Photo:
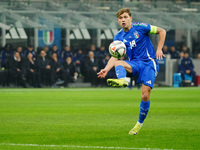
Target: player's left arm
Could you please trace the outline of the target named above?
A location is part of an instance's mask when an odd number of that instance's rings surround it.
[[[160,60],[162,60],[165,55],[164,55],[162,50],[165,40],[166,35],[166,31],[163,29],[159,27],[153,26],[151,24],[151,28],[150,33],[153,34],[158,34],[159,35],[159,39],[156,53],[156,58]]]

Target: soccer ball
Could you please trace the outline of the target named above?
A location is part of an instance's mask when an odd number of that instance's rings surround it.
[[[126,48],[125,44],[121,41],[118,40],[113,42],[109,45],[109,52],[111,55],[112,56],[116,58],[120,58],[124,56],[126,53]]]

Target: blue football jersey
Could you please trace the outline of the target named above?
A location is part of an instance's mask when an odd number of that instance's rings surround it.
[[[149,33],[151,29],[151,25],[150,24],[142,23],[132,23],[131,29],[130,30],[126,32],[122,29],[115,35],[114,40],[119,40],[123,42],[126,45],[127,49],[127,55],[130,61],[133,60],[140,60],[147,61],[153,59],[155,59],[155,51],[151,41],[149,37]]]

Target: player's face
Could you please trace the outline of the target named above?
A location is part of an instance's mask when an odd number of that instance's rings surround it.
[[[129,15],[129,14],[125,12],[126,13],[124,13],[117,18],[118,22],[123,29],[125,31],[126,31],[130,30],[132,21],[132,17],[130,16]]]

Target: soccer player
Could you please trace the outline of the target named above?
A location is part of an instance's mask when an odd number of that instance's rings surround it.
[[[132,23],[132,18],[131,14],[130,9],[126,8],[122,8],[117,13],[117,18],[118,22],[122,28],[114,37],[114,41],[117,40],[123,41],[126,46],[127,50],[127,54],[129,59],[128,61],[118,60],[117,58],[111,57],[104,69],[101,69],[97,74],[99,78],[105,78],[109,70],[113,67],[115,67],[115,71],[118,79],[108,79],[107,82],[110,85],[116,87],[127,87],[129,83],[126,77],[127,73],[132,73],[132,75],[138,77],[137,83],[142,84],[141,95],[141,101],[140,108],[139,119],[133,129],[130,130],[129,135],[135,135],[139,132],[148,113],[150,105],[150,94],[154,84],[155,78],[158,74],[159,68],[158,64],[156,60],[157,59],[161,60],[165,56],[162,51],[162,47],[163,47],[166,35],[166,31],[164,29],[144,23]],[[149,37],[149,34],[159,34],[159,39],[157,47],[156,56],[155,51]]]

